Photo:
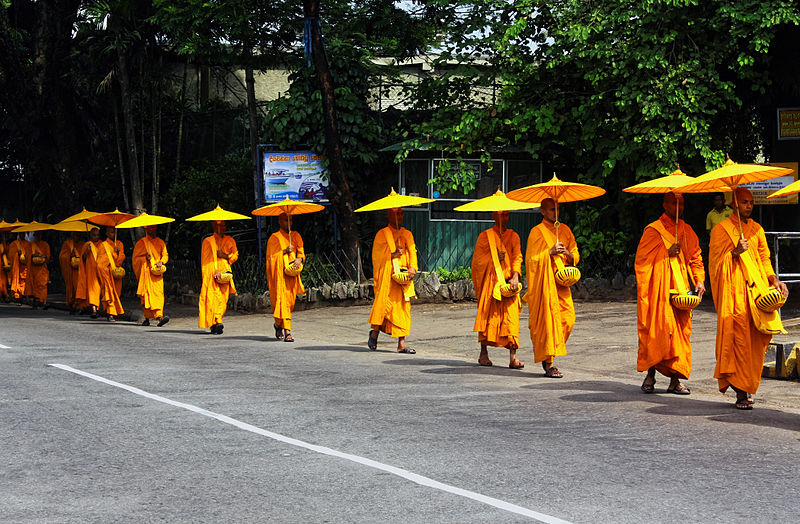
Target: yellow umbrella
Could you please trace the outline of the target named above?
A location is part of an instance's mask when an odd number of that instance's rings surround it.
[[[420,205],[426,203],[432,202],[435,200],[426,198],[406,195],[401,195],[395,192],[393,188],[388,196],[387,196],[372,202],[355,210],[355,212],[363,212],[406,207]]]
[[[132,228],[163,224],[175,221],[175,219],[167,217],[155,215],[150,215],[143,212],[142,214],[124,222],[119,225],[118,228]]]
[[[27,223],[16,220],[17,221],[11,223],[5,222],[3,223],[5,224],[2,229],[2,230],[7,231],[11,231],[11,230],[27,224]]]
[[[24,232],[42,231],[51,229],[52,224],[44,223],[40,223],[33,220],[31,223],[18,227],[11,231],[17,233]]]
[[[12,224],[13,223],[7,222],[3,219],[4,220],[0,220],[0,231],[3,231],[7,229],[13,228]]]
[[[285,212],[288,216],[302,214],[307,214],[317,212],[323,210],[324,206],[317,204],[290,200],[287,195],[285,200],[266,205],[252,211],[252,214],[260,216],[279,216]],[[291,240],[291,220],[290,218],[288,223],[289,239],[289,247],[292,247]]]
[[[559,202],[570,202],[584,200],[594,198],[605,194],[605,190],[599,187],[573,182],[566,182],[558,179],[554,172],[553,178],[550,181],[525,187],[510,192],[506,195],[511,199],[526,202],[541,202],[547,198],[551,198],[555,201],[556,219],[555,223],[556,229],[556,239],[558,239],[558,206]]]
[[[454,208],[455,211],[466,212],[485,212],[506,211],[530,209],[535,209],[540,207],[539,203],[523,202],[508,198],[499,188],[495,194],[483,198]]]
[[[82,211],[67,218],[61,221],[61,223],[74,221],[81,220],[87,220],[102,213],[96,212],[87,211],[85,207],[82,210]]]
[[[773,198],[791,195],[791,194],[800,193],[800,179],[779,190],[767,196],[768,199]]]
[[[50,229],[58,231],[75,232],[87,232],[96,226],[87,222],[86,220],[77,220],[71,221],[65,220],[55,224]]]
[[[225,210],[218,205],[214,210],[197,215],[186,219],[186,221],[220,221],[233,220],[250,219],[250,217],[233,212]]]
[[[726,186],[733,189],[742,184],[766,180],[792,173],[793,169],[753,164],[739,164],[734,162],[728,157],[726,163],[721,167],[697,177],[694,181],[679,188],[680,192],[709,192],[718,191]],[[734,205],[737,215],[740,219],[736,195],[734,190]],[[740,235],[743,237],[741,222],[739,222]]]

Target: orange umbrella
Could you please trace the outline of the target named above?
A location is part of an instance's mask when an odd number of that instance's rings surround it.
[[[705,190],[697,191],[685,191],[682,186],[695,182],[696,178],[686,175],[678,166],[676,170],[668,175],[634,185],[623,189],[624,192],[645,194],[695,192],[705,192]],[[678,221],[677,206],[676,207],[676,239],[677,237],[677,225]],[[729,191],[731,188],[725,187],[718,189]]]
[[[779,190],[767,196],[768,199],[777,197],[786,196],[797,193],[800,193],[800,179]]]
[[[290,200],[287,195],[285,200],[266,205],[252,211],[252,214],[259,216],[279,216],[285,212],[289,218],[293,215],[314,213],[323,210],[325,207],[319,204],[304,202]],[[289,247],[292,247],[291,242],[291,217],[289,220],[288,226],[289,234]]]
[[[792,173],[792,169],[754,164],[739,164],[734,162],[728,157],[726,163],[721,167],[698,177],[694,181],[679,188],[680,192],[707,192],[718,191],[727,186],[734,189],[739,185],[766,180]],[[737,212],[737,218],[740,218],[736,199],[736,195],[734,190],[734,206]],[[740,234],[743,238],[741,222],[739,224]]]
[[[115,211],[108,213],[103,213],[95,215],[89,218],[89,221],[95,224],[115,227],[128,220],[135,218],[136,215],[121,212],[116,208]]]
[[[570,202],[584,200],[594,198],[605,194],[605,189],[595,186],[572,182],[566,182],[558,179],[554,172],[553,178],[550,181],[525,187],[511,191],[506,195],[511,199],[524,202],[535,202],[539,203],[548,198],[553,199],[555,203],[556,217],[555,225],[556,227],[556,239],[558,239],[558,202]]]

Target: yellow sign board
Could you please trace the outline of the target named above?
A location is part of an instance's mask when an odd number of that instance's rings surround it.
[[[778,140],[800,140],[800,108],[778,108]]]

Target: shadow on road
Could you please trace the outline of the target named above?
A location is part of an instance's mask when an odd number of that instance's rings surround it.
[[[340,346],[332,346],[295,346],[293,349],[305,351],[347,351],[363,353],[374,352],[365,347],[356,345]],[[376,353],[386,352],[389,350],[375,350]]]
[[[711,420],[728,423],[754,425],[800,432],[800,415],[784,412],[770,408],[759,408],[758,401],[751,412],[734,409],[734,400],[732,396],[727,396],[725,401],[711,401],[679,396],[657,391],[655,394],[643,394],[637,387],[627,383],[611,381],[572,381],[562,382],[550,381],[546,384],[534,384],[522,386],[522,388],[573,391],[577,392],[559,397],[565,401],[595,403],[628,402],[645,402],[653,405],[645,410],[653,414],[684,417],[705,417]]]

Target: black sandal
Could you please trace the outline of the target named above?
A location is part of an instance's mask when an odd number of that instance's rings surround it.
[[[280,327],[274,324],[275,334],[276,339],[279,340],[283,340],[284,338],[283,328]]]
[[[374,330],[370,330],[368,337],[368,348],[371,350],[377,350],[378,334],[379,333]],[[373,338],[373,333],[375,333],[375,335]]]

